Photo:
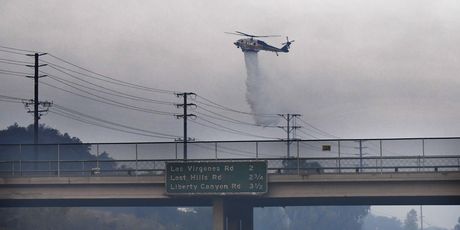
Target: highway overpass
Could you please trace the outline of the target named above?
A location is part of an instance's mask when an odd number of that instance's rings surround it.
[[[294,157],[287,158],[278,148],[287,146],[282,142],[208,142],[200,144],[212,153],[212,158],[198,159],[197,156],[203,156],[201,151],[196,153],[196,158],[183,161],[177,151],[177,143],[146,144],[142,143],[67,145],[42,145],[37,159],[18,158],[17,155],[27,156],[26,152],[35,149],[35,146],[19,145],[0,146],[0,154],[10,153],[11,157],[1,159],[0,164],[0,205],[4,207],[65,206],[213,206],[214,229],[252,229],[252,207],[281,206],[329,205],[413,205],[417,204],[460,205],[460,157],[457,139],[427,140],[392,140],[366,140],[299,142],[293,144]],[[224,194],[220,193],[200,195],[194,194],[173,195],[166,192],[166,162],[204,162],[244,162],[257,161],[267,162],[266,174],[267,192],[262,194]],[[92,151],[91,159],[67,159],[66,151]],[[353,150],[349,144],[363,146],[363,142],[373,147],[376,153],[363,152],[363,148],[356,150],[358,154],[347,155],[344,149]],[[107,151],[121,151],[125,154],[116,155],[111,159],[104,159],[99,157],[103,148]],[[225,152],[254,153],[254,155],[231,159]],[[176,153],[167,152],[168,159],[162,155],[158,156],[155,151],[165,152],[168,148]],[[413,154],[400,155],[402,151]],[[395,145],[389,149],[389,142]],[[422,146],[413,147],[414,143]]]
[[[203,196],[186,195],[176,196],[166,195],[164,176],[153,176],[137,177],[133,176],[101,177],[28,177],[0,178],[0,205],[5,206],[12,206],[16,207],[27,206],[211,206],[215,198],[237,199],[256,207],[275,206],[333,205],[412,205],[419,204],[460,205],[460,172],[426,172],[422,173],[388,173],[340,174],[288,175],[270,174],[268,181],[268,193],[255,196],[223,196],[219,195]]]

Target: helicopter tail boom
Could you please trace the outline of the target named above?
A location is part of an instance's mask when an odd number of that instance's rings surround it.
[[[287,52],[285,53],[289,52],[290,44],[287,44],[285,45],[279,49],[283,52]]]

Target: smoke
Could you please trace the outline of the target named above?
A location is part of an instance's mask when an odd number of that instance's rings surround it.
[[[247,51],[242,53],[244,53],[246,69],[247,69],[247,74],[246,87],[247,85],[246,99],[252,111],[255,115],[253,116],[256,124],[264,126],[272,125],[277,123],[279,118],[275,116],[268,116],[265,114],[272,114],[277,112],[274,110],[275,106],[273,105],[273,101],[267,83],[267,79],[265,75],[260,71],[258,60],[258,56],[257,52],[249,52]]]
[[[285,229],[290,229],[291,221],[291,219],[288,213],[287,212],[285,207],[279,207],[279,209],[281,213],[282,221],[284,225],[287,228]]]

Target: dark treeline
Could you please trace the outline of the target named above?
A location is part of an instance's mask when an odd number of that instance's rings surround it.
[[[109,229],[119,230],[124,229],[160,229],[183,230],[187,229],[212,230],[212,208],[185,208],[163,207],[130,207],[92,208],[66,207],[64,208],[0,208],[0,229],[32,229],[36,230],[53,229],[75,230],[88,229],[102,230]],[[328,230],[377,230],[419,230],[419,224],[410,212],[404,221],[391,217],[375,216],[368,213],[368,206],[314,206],[310,207],[286,207],[254,208],[254,229],[261,230],[311,230],[315,229]],[[425,224],[424,230],[449,230]],[[460,218],[459,222],[453,229],[460,230]]]
[[[199,208],[188,212],[180,211],[176,208],[92,208],[66,207],[64,208],[0,208],[0,229],[19,230],[29,229],[34,230],[83,230],[113,230],[132,229],[145,230],[149,229],[164,230],[208,229],[211,230],[212,226],[210,208]]]
[[[15,123],[4,130],[0,130],[0,144],[33,144],[33,130],[34,126],[32,124],[26,127],[22,127]],[[62,134],[59,130],[48,127],[42,123],[39,127],[39,143],[43,144],[66,143],[82,143],[80,139],[76,137],[72,137],[67,133]]]
[[[107,152],[102,152],[97,156],[91,153],[91,146],[86,144],[82,144],[81,140],[76,137],[72,137],[66,133],[62,134],[59,130],[48,127],[44,125],[39,125],[39,143],[44,145],[41,145],[35,149],[33,145],[27,145],[33,143],[33,124],[23,128],[17,124],[13,124],[4,130],[0,130],[0,144],[26,144],[24,145],[10,145],[0,146],[0,160],[9,161],[22,161],[21,168],[22,171],[48,172],[51,173],[57,171],[57,165],[56,161],[59,159],[65,161],[76,161],[80,160],[93,161],[93,163],[87,163],[85,168],[92,168],[96,167],[95,160],[112,160],[109,156]],[[77,162],[69,162],[61,166],[61,170],[70,172],[81,170],[82,168],[81,164]],[[1,164],[0,169],[5,175],[14,169],[11,164]],[[100,163],[98,168],[109,170],[117,166],[110,162]],[[54,145],[46,145],[47,144],[74,144],[76,145],[66,145],[60,146],[61,152],[58,158],[58,148]],[[26,162],[28,161],[38,161],[41,163]],[[18,163],[16,163],[16,170],[19,170]]]
[[[122,229],[167,229],[176,230],[195,229],[212,230],[212,208],[167,208],[163,207],[133,208],[88,208],[65,208],[0,208],[0,229],[34,229],[38,230],[45,229],[65,229],[72,230],[91,229],[100,230],[111,229],[115,230]],[[368,207],[360,206],[347,207],[331,206],[321,207],[299,207],[277,208],[254,208],[254,221],[255,229],[264,230],[278,230],[282,229],[303,230],[315,229],[330,230],[336,230],[338,225],[342,230],[352,230],[361,229],[362,222],[368,211]]]

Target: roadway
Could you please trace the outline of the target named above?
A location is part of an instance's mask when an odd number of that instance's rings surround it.
[[[276,206],[334,205],[460,205],[460,171],[452,171],[448,172],[410,172],[315,174],[292,175],[286,174],[269,174],[268,181],[268,193],[260,196],[233,196],[229,195],[217,196],[194,196],[190,195],[172,196],[165,195],[165,179],[163,175],[151,176],[122,176],[56,177],[6,177],[0,178],[0,206],[19,207],[44,206],[212,206],[215,199],[238,200],[253,207]]]

